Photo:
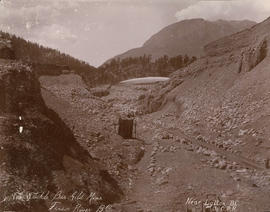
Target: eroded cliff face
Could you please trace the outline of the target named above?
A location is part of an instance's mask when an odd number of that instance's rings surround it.
[[[56,113],[46,107],[40,93],[40,85],[33,72],[28,66],[14,62],[0,66],[0,165],[0,188],[1,192],[0,197],[1,201],[0,205],[0,210],[29,211],[47,211],[52,203],[51,199],[45,200],[41,199],[28,201],[22,200],[10,200],[2,201],[17,192],[25,192],[25,194],[32,192],[49,192],[51,197],[61,191],[65,195],[69,196],[76,191],[81,191],[87,194],[94,193],[103,200],[97,201],[79,201],[59,200],[63,207],[70,208],[75,207],[77,202],[85,208],[96,208],[102,204],[108,204],[119,201],[123,193],[115,180],[93,160],[85,150],[78,144],[71,131],[59,117]]]

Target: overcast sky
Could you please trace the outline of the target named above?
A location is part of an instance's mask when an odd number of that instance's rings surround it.
[[[170,24],[184,19],[197,18],[204,18],[210,20],[224,19],[231,20],[251,19],[258,22],[270,16],[270,0],[248,0],[216,1],[210,0],[206,1],[192,0],[0,0],[0,29],[9,32],[19,35],[26,39],[37,42],[43,45],[58,49],[73,56],[86,61],[95,66],[102,64],[105,60],[132,48],[141,46],[149,37],[164,27]]]

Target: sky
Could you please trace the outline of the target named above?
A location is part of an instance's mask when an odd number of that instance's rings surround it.
[[[65,52],[94,66],[98,66],[110,58],[126,51],[130,49],[142,46],[145,41],[164,27],[175,22],[186,19],[197,18],[202,18],[213,21],[218,19],[233,20],[240,20],[247,19],[259,22],[270,16],[270,0],[229,0],[225,1],[217,0],[207,0],[203,1],[197,0],[0,0],[0,30],[12,33],[20,36],[28,40]]]

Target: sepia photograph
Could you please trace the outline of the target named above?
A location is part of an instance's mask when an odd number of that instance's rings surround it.
[[[270,212],[270,0],[0,0],[0,212]]]

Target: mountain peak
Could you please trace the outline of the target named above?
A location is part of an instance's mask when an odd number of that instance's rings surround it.
[[[164,28],[154,35],[144,43],[142,47],[138,48],[132,49],[116,57],[121,59],[129,57],[136,57],[146,55],[152,55],[152,59],[156,59],[166,54],[170,57],[173,57],[181,54],[182,55],[194,56],[199,57],[204,55],[204,46],[209,43],[216,40],[228,35],[235,33],[244,29],[249,28],[256,23],[251,21],[246,20],[242,21],[225,21],[227,20],[210,21],[200,18],[196,18],[194,19],[188,19],[177,22],[168,26]]]

